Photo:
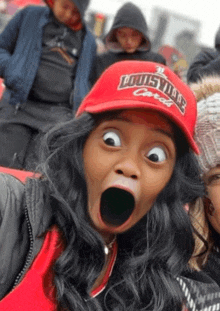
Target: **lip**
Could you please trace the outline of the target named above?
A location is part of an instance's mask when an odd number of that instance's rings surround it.
[[[102,193],[109,188],[112,187],[118,188],[126,191],[133,195],[135,202],[138,200],[139,194],[139,185],[138,181],[130,178],[124,177],[122,174],[119,178],[119,176],[111,176],[107,181],[102,191]]]
[[[99,212],[98,219],[99,217],[99,222],[100,222],[102,226],[102,230],[103,232],[107,232],[111,231],[113,233],[118,233],[124,230],[125,227],[126,229],[127,224],[129,224],[132,218],[132,216],[133,212],[131,215],[122,225],[115,227],[116,226],[107,225],[104,223],[100,214]]]
[[[112,184],[106,188],[103,192],[110,188],[112,188],[112,187],[124,190],[128,192],[134,197],[135,203],[136,205],[136,196],[135,191],[128,187],[120,184],[114,183]]]

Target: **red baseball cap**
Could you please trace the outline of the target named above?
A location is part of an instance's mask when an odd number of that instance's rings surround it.
[[[88,94],[82,102],[76,114],[76,118],[85,112],[95,114],[113,110],[138,108],[154,110],[160,112],[174,122],[183,132],[191,148],[198,154],[200,153],[198,147],[193,138],[195,125],[197,114],[197,103],[194,95],[190,88],[170,69],[166,66],[158,63],[143,61],[121,61],[110,66],[101,76]]]

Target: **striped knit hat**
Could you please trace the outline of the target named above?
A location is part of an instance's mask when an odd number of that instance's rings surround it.
[[[220,162],[220,76],[210,76],[203,78],[200,82],[189,85],[196,95],[197,100],[197,104],[198,114],[196,127],[195,132],[195,139],[199,148],[201,153],[198,159],[203,172],[206,173],[211,169],[217,166]]]

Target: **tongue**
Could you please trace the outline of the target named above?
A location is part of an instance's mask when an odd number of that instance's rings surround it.
[[[135,203],[133,195],[126,191],[121,189],[112,187],[104,191],[101,197],[101,205],[100,209],[102,220],[108,225],[114,226],[116,227],[121,225],[128,220],[134,209],[135,205]]]

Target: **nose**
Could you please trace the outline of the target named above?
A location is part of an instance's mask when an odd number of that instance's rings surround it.
[[[65,15],[66,20],[70,20],[72,16],[72,10],[68,9],[70,10],[66,10]]]
[[[124,156],[115,166],[115,170],[116,174],[122,175],[129,178],[135,179],[135,180],[140,178],[141,172],[141,171],[138,164],[138,159],[130,158],[132,157]]]
[[[132,38],[131,37],[127,37],[127,44],[131,44],[132,42]]]

